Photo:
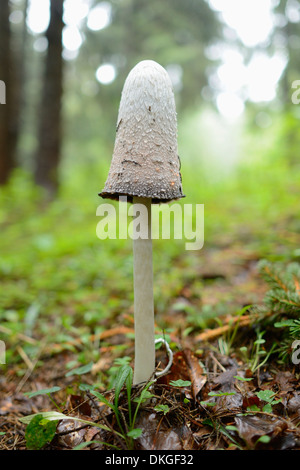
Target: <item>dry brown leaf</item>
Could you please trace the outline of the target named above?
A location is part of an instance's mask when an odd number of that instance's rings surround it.
[[[192,351],[188,349],[183,349],[183,356],[187,365],[187,370],[191,381],[192,393],[195,400],[198,398],[200,392],[207,380],[207,377],[203,375],[203,370],[199,363],[199,361]]]
[[[279,419],[271,418],[273,417],[258,415],[253,416],[236,416],[235,421],[238,431],[239,435],[247,444],[249,448],[253,448],[260,436],[268,435],[271,439],[277,436],[282,433],[286,430],[287,426],[286,422]]]

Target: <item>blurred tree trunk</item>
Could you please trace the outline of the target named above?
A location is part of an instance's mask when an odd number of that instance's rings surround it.
[[[14,51],[12,69],[13,73],[12,82],[12,90],[13,98],[12,102],[13,106],[12,115],[13,121],[12,125],[14,134],[12,151],[14,155],[14,159],[19,165],[22,161],[22,149],[17,148],[22,134],[27,111],[26,106],[27,105],[26,98],[26,88],[27,74],[26,70],[28,37],[27,24],[27,17],[29,4],[29,0],[24,0],[24,4],[23,8],[24,16],[21,34],[13,41],[11,46]]]
[[[14,159],[12,135],[12,126],[11,122],[12,116],[12,93],[11,70],[12,65],[11,54],[11,36],[9,20],[10,9],[9,8],[9,0],[1,0],[0,17],[0,80],[5,84],[1,83],[1,97],[5,97],[5,104],[0,104],[0,184],[2,185],[7,182],[14,166]]]
[[[61,147],[61,113],[63,70],[62,48],[63,12],[63,0],[51,0],[51,14],[49,26],[46,33],[48,44],[47,55],[45,61],[45,65],[42,96],[38,118],[39,122],[38,137],[38,146],[36,156],[35,182],[47,189],[52,196],[56,192],[58,185],[58,168],[60,159]]]

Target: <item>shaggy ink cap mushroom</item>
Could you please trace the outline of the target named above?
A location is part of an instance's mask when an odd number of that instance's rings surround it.
[[[167,72],[162,66],[151,60],[144,60],[136,65],[131,71],[126,79],[122,93],[118,116],[116,137],[112,160],[108,177],[103,190],[99,195],[104,198],[117,199],[121,196],[127,196],[127,201],[132,202],[133,196],[151,198],[153,203],[169,202],[184,197],[182,190],[180,167],[177,145],[177,123],[175,101],[171,81]]]
[[[99,195],[104,198],[117,199],[124,195],[140,213],[140,225],[147,228],[147,236],[134,237],[133,242],[134,312],[135,340],[135,359],[133,380],[135,384],[148,381],[154,375],[155,367],[154,304],[153,295],[152,241],[151,236],[151,204],[171,201],[183,197],[180,170],[180,162],[177,151],[177,122],[174,96],[170,79],[165,69],[153,61],[147,60],[141,62],[134,67],[126,79],[122,93],[118,117],[117,134],[109,174],[103,190]]]

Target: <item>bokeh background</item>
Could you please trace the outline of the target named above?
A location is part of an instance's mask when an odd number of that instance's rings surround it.
[[[205,246],[198,252],[185,252],[184,240],[154,241],[154,262],[156,318],[160,329],[180,325],[186,334],[215,322],[219,314],[233,313],[258,299],[260,292],[252,277],[252,264],[262,258],[285,262],[300,260],[299,190],[300,186],[300,106],[297,93],[300,77],[300,3],[296,0],[106,0],[2,0],[0,12],[0,79],[6,84],[6,104],[0,106],[0,334],[7,344],[7,364],[38,356],[41,346],[40,340],[71,349],[75,338],[86,344],[75,360],[80,363],[98,360],[99,351],[91,346],[90,335],[120,324],[132,324],[132,249],[130,240],[98,240],[96,236],[96,210],[101,201],[97,195],[106,180],[114,144],[118,107],[124,81],[131,68],[142,59],[153,59],[166,68],[173,83],[178,116],[178,141],[186,203],[205,204]],[[113,354],[120,355],[127,344],[117,344]],[[36,339],[20,344],[20,335]]]

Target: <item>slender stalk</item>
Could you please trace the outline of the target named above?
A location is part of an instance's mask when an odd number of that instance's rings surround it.
[[[152,254],[151,221],[151,198],[145,198],[133,197],[133,204],[142,204],[146,207],[147,211],[141,211],[139,219],[142,227],[148,226],[148,238],[144,239],[140,238],[133,240],[134,272],[134,310],[135,332],[135,362],[133,383],[135,384],[148,381],[154,372],[155,368],[154,318],[153,279]]]

